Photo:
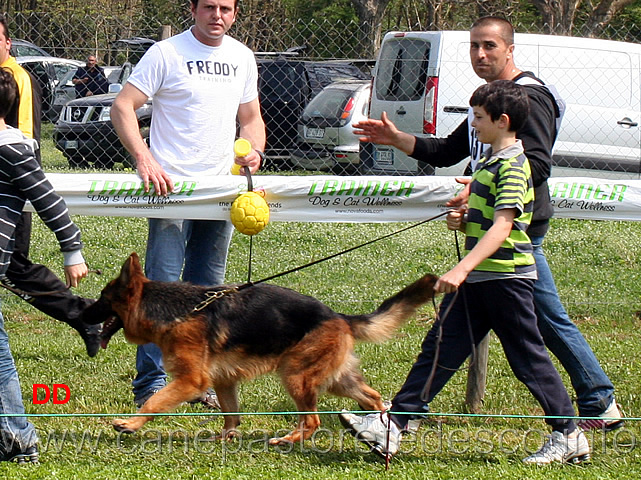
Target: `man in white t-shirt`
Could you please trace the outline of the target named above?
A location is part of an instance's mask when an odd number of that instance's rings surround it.
[[[115,101],[111,113],[112,121],[123,144],[136,160],[137,171],[144,183],[146,191],[152,190],[159,195],[166,195],[173,190],[172,176],[229,175],[234,162],[247,167],[253,173],[260,167],[265,143],[265,127],[260,111],[257,86],[258,75],[256,62],[252,50],[225,34],[235,21],[238,10],[238,0],[191,0],[191,9],[194,25],[189,30],[153,45],[139,62]],[[150,279],[158,281],[175,281],[182,280],[202,285],[223,284],[232,227],[229,221],[149,219],[149,232],[144,272]],[[148,397],[165,385],[166,377],[159,348],[151,343],[138,348],[136,364],[138,374],[133,382],[134,400],[141,407]],[[149,149],[140,135],[135,111],[150,98],[154,99]],[[236,134],[236,118],[240,126],[240,136],[249,140],[254,148],[245,158],[234,158],[233,145]],[[215,403],[215,395],[209,390],[200,400],[212,407]]]

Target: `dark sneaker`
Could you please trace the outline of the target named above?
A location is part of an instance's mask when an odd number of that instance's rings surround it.
[[[575,434],[567,435],[557,431],[552,432],[542,447],[538,451],[523,459],[523,463],[533,465],[548,465],[554,462],[577,464],[590,460],[591,449],[584,432],[577,428]]]
[[[151,389],[140,396],[135,398],[134,401],[136,407],[140,409],[146,402],[149,398],[159,391],[161,389]]]
[[[358,440],[369,447],[372,452],[384,458],[395,455],[399,449],[401,438],[401,432],[397,426],[386,413],[375,413],[361,416],[345,412],[339,414],[340,423]]]
[[[209,388],[198,398],[188,403],[193,404],[200,404],[207,408],[212,409],[220,409],[220,404],[217,395],[213,389]]]
[[[83,323],[81,328],[78,331],[85,344],[87,353],[90,358],[96,356],[101,346],[101,336],[100,338],[102,327],[100,324],[94,325],[89,325]]]
[[[601,430],[607,432],[620,428],[624,425],[623,415],[618,405],[614,399],[603,413],[599,415],[599,418],[585,419],[578,421],[578,425],[584,430]]]
[[[38,450],[36,445],[31,446],[23,450],[15,443],[11,451],[2,454],[0,461],[14,461],[20,464],[24,464],[29,463],[35,464],[39,463],[39,455]]]

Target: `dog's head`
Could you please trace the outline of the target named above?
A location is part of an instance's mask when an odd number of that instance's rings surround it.
[[[134,251],[123,264],[119,276],[112,280],[104,287],[98,300],[83,311],[82,321],[87,324],[102,324],[101,343],[102,348],[106,348],[109,341],[114,334],[124,327],[130,316],[130,310],[137,303],[136,298],[140,291],[144,282],[148,281],[144,275],[138,256]]]

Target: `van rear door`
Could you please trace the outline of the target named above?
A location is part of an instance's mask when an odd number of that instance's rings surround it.
[[[469,98],[475,86],[483,82],[473,72],[469,59],[469,32],[453,31],[435,31],[431,32],[392,32],[385,35],[376,65],[370,108],[370,118],[380,119],[382,112],[386,112],[391,121],[401,130],[417,136],[447,136],[466,118]],[[434,174],[434,168],[416,161],[395,148],[380,145],[362,144],[361,149],[362,169],[364,173],[405,174]]]
[[[370,109],[370,117],[380,119],[382,112],[386,112],[390,119],[400,130],[413,134],[423,134],[425,112],[434,127],[435,124],[435,111],[426,111],[434,106],[438,84],[437,68],[435,67],[441,36],[435,31],[432,35],[422,31],[419,35],[412,33],[392,33],[385,36],[376,65]],[[416,160],[409,158],[395,148],[376,145],[371,145],[369,154],[371,158],[366,162],[374,172],[401,173],[415,173],[419,168]]]

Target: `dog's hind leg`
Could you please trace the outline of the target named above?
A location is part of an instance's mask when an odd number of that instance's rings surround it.
[[[367,384],[358,368],[358,360],[353,354],[350,359],[345,363],[341,372],[328,387],[328,392],[335,395],[354,399],[362,410],[368,410],[382,411],[385,409],[381,399],[381,394]]]
[[[287,389],[294,400],[298,411],[303,412],[317,412],[318,386],[306,384],[306,379],[304,375],[294,377],[288,377],[284,382]],[[312,413],[300,414],[297,429],[282,437],[276,437],[269,440],[269,445],[280,445],[301,442],[311,437],[321,424],[319,415]]]
[[[316,412],[319,394],[335,375],[336,371],[341,371],[343,363],[350,353],[353,345],[350,327],[341,319],[327,321],[306,336],[282,358],[279,367],[279,371],[283,384],[296,404],[298,411],[303,412]],[[300,414],[297,429],[283,437],[270,439],[270,445],[298,442],[310,438],[320,425],[320,417],[315,413]]]

